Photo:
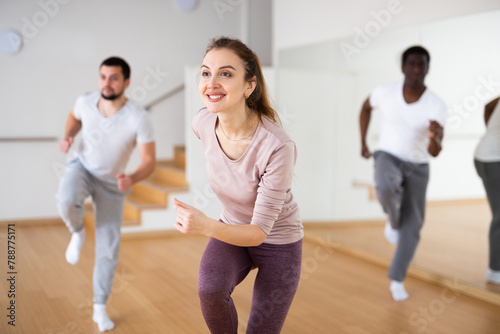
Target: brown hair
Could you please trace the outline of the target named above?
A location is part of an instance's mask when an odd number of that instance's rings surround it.
[[[255,75],[256,79],[256,86],[253,92],[246,100],[246,105],[257,113],[262,121],[262,116],[265,116],[274,122],[281,124],[278,114],[271,106],[269,96],[268,90],[262,71],[259,58],[255,53],[239,40],[226,37],[219,37],[211,40],[207,47],[205,55],[213,49],[227,49],[233,51],[243,62],[245,70],[245,80],[250,81]]]

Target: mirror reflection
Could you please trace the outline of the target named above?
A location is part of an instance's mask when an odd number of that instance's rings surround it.
[[[308,182],[296,181],[298,202],[306,203],[308,194],[321,192],[324,196],[315,203],[303,205],[302,211],[321,222],[310,229],[310,235],[340,243],[342,248],[360,250],[373,259],[388,266],[397,248],[385,240],[383,231],[387,218],[375,196],[373,159],[362,159],[358,112],[377,86],[387,83],[404,81],[400,55],[411,45],[423,45],[430,53],[430,63],[424,85],[444,102],[448,116],[444,126],[443,148],[438,157],[430,159],[430,176],[427,190],[425,220],[419,244],[409,270],[410,274],[433,280],[449,279],[492,292],[500,293],[500,286],[487,282],[486,275],[490,264],[489,259],[488,237],[491,215],[484,187],[474,165],[475,150],[485,131],[484,110],[486,104],[500,96],[500,68],[497,57],[500,51],[500,11],[493,11],[422,24],[402,29],[384,31],[361,44],[362,37],[356,36],[283,50],[279,54],[278,101],[289,116],[285,123],[287,129],[297,141],[298,148],[302,155],[296,169],[298,176],[314,169],[314,176],[308,178]],[[374,109],[366,137],[367,147],[376,148],[383,135],[381,128],[382,112]],[[321,158],[321,151],[333,152],[334,159]],[[314,133],[303,134],[304,125],[317,129]],[[334,217],[335,224],[324,224],[326,216]]]

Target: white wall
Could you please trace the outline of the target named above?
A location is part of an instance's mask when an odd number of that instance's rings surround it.
[[[64,171],[64,165],[61,160],[61,155],[58,150],[53,147],[57,144],[50,142],[41,142],[32,144],[20,143],[0,143],[0,156],[2,162],[0,166],[0,219],[32,217],[33,212],[38,217],[53,217],[57,215],[55,211],[55,195],[59,179]]]
[[[500,8],[500,2],[496,0],[442,0],[438,1],[430,0],[353,0],[349,1],[337,0],[274,0],[273,11],[274,38],[273,42],[275,61],[277,57],[277,51],[286,48],[340,38],[347,36],[352,36],[357,28],[364,29],[367,24],[374,19],[373,12],[378,13],[383,10],[387,10],[391,8],[397,8],[398,13],[391,16],[390,23],[386,28],[396,28],[434,20]]]
[[[203,1],[191,12],[182,12],[173,0],[122,1],[118,0],[23,0],[23,1],[0,1],[0,29],[11,27],[21,31],[25,38],[25,46],[19,54],[12,56],[0,54],[0,98],[1,108],[0,137],[17,137],[62,136],[65,120],[79,94],[97,89],[98,69],[99,63],[108,56],[117,55],[124,57],[132,67],[132,79],[128,96],[144,105],[184,82],[185,64],[199,64],[210,37],[225,35],[239,38],[243,31],[250,41],[259,39],[271,40],[271,36],[257,34],[247,27],[249,11],[255,14],[262,5],[264,11],[268,11],[268,3],[262,0],[251,2]],[[54,199],[64,155],[58,153],[58,142],[44,143],[0,143],[0,156],[3,162],[0,166],[0,220],[58,216]],[[172,145],[184,144],[184,93],[179,94],[156,107],[151,113],[157,135],[159,158],[169,158],[172,154]],[[222,8],[215,5],[221,2],[227,5]]]
[[[383,217],[382,210],[367,199],[367,193],[351,187],[354,180],[373,182],[373,160],[366,161],[360,157],[358,115],[362,102],[377,84],[403,79],[400,70],[400,52],[411,44],[422,44],[430,49],[431,55],[430,72],[426,81],[427,85],[441,97],[449,107],[450,121],[446,127],[443,153],[431,163],[431,178],[428,194],[429,200],[484,197],[484,190],[473,168],[473,150],[484,130],[482,115],[484,104],[500,93],[500,67],[496,57],[500,52],[500,11],[490,11],[470,15],[392,29],[382,32],[371,38],[369,45],[347,57],[340,46],[352,43],[354,36],[280,50],[278,64],[279,108],[286,108],[292,119],[310,118],[316,123],[308,126],[307,122],[298,122],[289,128],[290,136],[307,152],[299,151],[299,156],[306,159],[297,163],[296,173],[301,182],[297,182],[295,190],[305,220],[341,220],[375,218]],[[369,134],[372,149],[378,134],[377,113],[375,112]],[[477,100],[477,104],[458,113],[456,106]],[[481,94],[488,97],[474,100],[477,87],[482,85]],[[487,87],[481,82],[493,80],[492,87]]]
[[[273,4],[273,0],[249,0],[248,31],[248,45],[250,45],[253,51],[259,56],[262,66],[272,66],[272,60],[273,44],[272,46],[273,16],[272,10]]]

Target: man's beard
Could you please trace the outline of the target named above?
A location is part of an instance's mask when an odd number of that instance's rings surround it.
[[[102,98],[108,100],[112,101],[115,100],[123,95],[123,92],[121,92],[118,94],[113,94],[106,96],[101,92],[101,94]]]

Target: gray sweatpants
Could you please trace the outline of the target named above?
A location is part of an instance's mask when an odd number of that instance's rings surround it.
[[[125,193],[119,191],[116,184],[109,183],[96,178],[85,169],[78,159],[73,159],[67,164],[65,173],[61,180],[57,197],[58,208],[61,216],[71,232],[77,232],[83,228],[84,212],[84,201],[86,197],[92,196],[95,214],[95,263],[93,277],[94,302],[105,304],[111,292],[112,284],[117,265],[120,242],[120,231],[123,214],[123,206]]]
[[[399,241],[388,274],[390,279],[402,282],[405,278],[419,242],[421,229],[424,221],[426,192],[429,176],[429,167],[427,163],[420,164],[404,161],[384,151],[376,151],[374,155],[375,165],[375,181],[377,197],[393,228],[399,230]]]
[[[490,162],[486,163],[475,160],[475,166],[478,174],[482,179],[492,213],[492,219],[489,232],[489,268],[496,271],[500,271],[500,162]]]

